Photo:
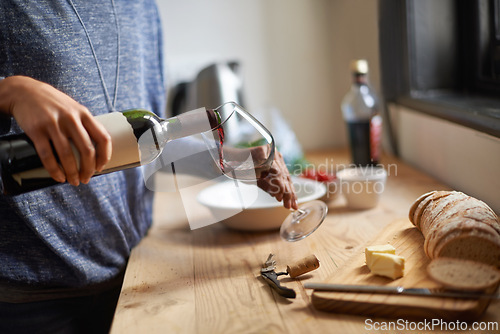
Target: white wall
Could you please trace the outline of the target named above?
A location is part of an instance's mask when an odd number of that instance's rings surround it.
[[[300,142],[305,149],[317,149],[344,146],[347,140],[339,106],[342,97],[349,88],[350,78],[348,67],[349,61],[357,56],[367,58],[372,65],[371,80],[378,89],[378,37],[376,1],[350,0],[210,0],[157,0],[163,20],[166,58],[169,79],[172,85],[182,80],[192,79],[198,69],[211,62],[229,60],[238,60],[242,63],[247,108],[251,110],[271,106],[278,107],[296,133]]]
[[[499,196],[500,182],[500,139],[456,124],[420,113],[410,109],[398,106],[392,106],[391,110],[396,122],[398,133],[398,144],[403,159],[453,188],[483,200],[497,212],[500,212],[500,200]]]

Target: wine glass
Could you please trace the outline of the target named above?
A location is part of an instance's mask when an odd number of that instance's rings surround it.
[[[272,135],[261,123],[237,104],[233,102],[228,102],[214,109],[219,125],[203,135],[205,140],[214,143],[210,145],[216,149],[210,150],[212,157],[223,174],[232,179],[243,181],[254,181],[265,175],[270,169],[274,159],[275,143]],[[291,212],[284,221],[280,230],[280,236],[287,241],[297,241],[306,237],[315,231],[325,219],[327,212],[327,206],[324,202],[317,200],[301,204],[298,209]]]
[[[213,110],[218,120],[219,125],[207,133],[203,134],[205,139],[209,137],[216,144],[211,146],[217,148],[210,151],[219,168],[223,174],[230,178],[245,181],[257,180],[259,178],[270,169],[274,159],[275,145],[274,139],[267,129],[257,120],[240,106],[233,102],[227,102]]]
[[[297,210],[293,210],[285,219],[282,224],[280,230],[280,235],[282,239],[291,242],[302,240],[314,232],[319,227],[326,217],[328,210],[328,206],[322,201],[318,200],[314,200],[301,204]]]

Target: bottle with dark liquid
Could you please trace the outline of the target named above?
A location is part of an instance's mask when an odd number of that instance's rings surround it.
[[[356,60],[351,63],[351,69],[353,77],[353,82],[349,91],[345,96],[342,102],[342,109],[344,120],[346,121],[352,157],[352,161],[355,165],[362,166],[375,165],[380,162],[382,126],[382,119],[377,110],[377,96],[370,86],[367,79],[368,69],[368,65],[366,60]]]
[[[220,119],[216,111],[202,108],[167,119],[162,119],[153,113],[143,109],[134,109],[96,116],[96,120],[102,123],[109,133],[112,140],[112,157],[102,172],[95,175],[100,175],[149,163],[159,156],[166,143],[172,140],[208,131],[218,126]],[[52,179],[44,168],[31,140],[24,133],[0,138],[0,193],[14,195],[54,185],[59,183]],[[75,156],[78,162],[78,153],[74,150]]]

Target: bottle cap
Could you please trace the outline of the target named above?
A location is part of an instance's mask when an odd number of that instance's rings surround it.
[[[362,59],[357,59],[359,60],[355,60],[351,61],[350,67],[352,72],[354,73],[363,74],[367,74],[368,72],[368,63],[366,60]]]

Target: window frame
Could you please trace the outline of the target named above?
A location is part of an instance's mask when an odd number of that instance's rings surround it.
[[[463,18],[459,17],[459,7],[472,0],[447,0],[379,0],[379,27],[381,86],[382,93],[386,103],[394,103],[495,136],[500,138],[500,85],[490,85],[476,75],[479,55],[478,50],[470,47],[471,40],[464,41]],[[478,0],[473,3],[483,3],[491,0]]]

